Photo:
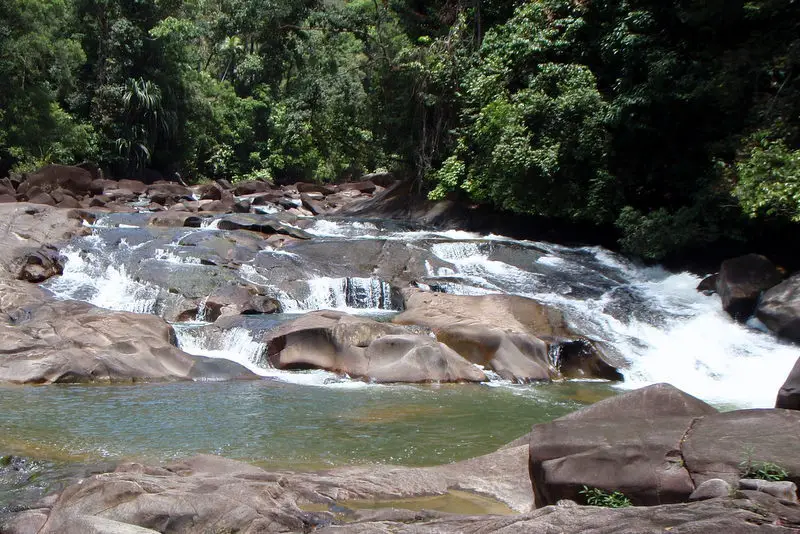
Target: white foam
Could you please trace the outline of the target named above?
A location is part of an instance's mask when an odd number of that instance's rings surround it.
[[[254,340],[248,330],[238,327],[222,331],[197,328],[196,324],[174,326],[178,340],[178,346],[184,351],[193,355],[224,359],[238,363],[259,376],[271,378],[284,382],[300,385],[345,389],[358,389],[370,386],[371,384],[323,370],[294,371],[279,370],[270,366],[265,357],[267,345]]]
[[[60,298],[85,301],[106,309],[144,313],[154,313],[160,291],[158,287],[134,280],[128,273],[124,265],[110,264],[106,266],[91,252],[82,252],[73,247],[68,247],[61,252],[66,259],[63,274],[49,282],[47,288]]]

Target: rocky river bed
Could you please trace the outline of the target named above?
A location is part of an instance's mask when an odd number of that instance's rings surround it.
[[[696,291],[700,276],[639,265],[600,247],[573,247],[437,227],[437,205],[409,221],[359,212],[384,187],[365,183],[349,189],[327,189],[307,184],[276,190],[263,185],[226,189],[222,184],[181,190],[177,184],[149,186],[94,180],[70,207],[23,203],[2,204],[1,354],[0,487],[8,532],[234,532],[336,530],[371,531],[578,531],[593,524],[608,531],[628,522],[634,533],[695,524],[740,529],[748,525],[797,526],[796,506],[774,492],[736,493],[742,456],[748,451],[788,469],[790,479],[797,480],[798,412],[745,409],[770,407],[800,353],[798,347],[767,332],[756,322],[743,326],[723,311],[718,297]],[[572,505],[582,485],[624,491],[640,511],[607,511]],[[682,504],[706,480],[721,479],[733,489],[725,500]],[[718,439],[720,425],[731,446],[708,456],[697,452]],[[485,516],[503,509],[524,514],[508,519]],[[707,403],[665,386],[636,389],[667,381]],[[692,450],[689,430],[704,430]],[[195,454],[214,454],[249,462],[243,463]]]

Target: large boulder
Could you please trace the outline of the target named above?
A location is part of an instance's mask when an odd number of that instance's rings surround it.
[[[146,194],[153,203],[163,206],[166,206],[174,204],[183,200],[193,200],[193,192],[188,188],[177,183],[167,182],[156,182],[147,189]]]
[[[313,239],[288,243],[283,249],[302,259],[302,265],[306,271],[312,275],[334,278],[377,278],[385,281],[395,287],[404,287],[415,281],[425,277],[429,267],[436,269],[453,265],[440,259],[424,248],[397,240],[333,238],[324,240]],[[285,258],[279,258],[263,255],[257,259],[256,266],[261,270],[270,272],[273,277],[273,265],[282,263]],[[294,273],[288,273],[288,281],[303,279]],[[283,281],[281,273],[275,273],[274,283],[278,284]]]
[[[265,338],[268,345],[268,356],[274,367],[282,369],[298,369],[317,368],[369,379],[379,382],[478,382],[486,380],[484,373],[446,346],[425,335],[413,334],[404,328],[332,311],[323,311],[308,314],[269,333]]]
[[[760,468],[774,464],[787,472],[790,481],[797,482],[800,477],[800,460],[796,453],[800,430],[800,413],[786,410],[743,410],[721,413],[701,401],[665,384],[659,384],[602,401],[549,423],[534,426],[530,436],[530,472],[537,506],[552,504],[562,499],[584,500],[579,493],[584,486],[598,488],[608,492],[621,491],[636,505],[653,505],[686,501],[701,484],[714,479],[720,479],[735,488],[741,476]]]
[[[409,288],[404,291],[405,311],[392,319],[395,324],[419,325],[432,329],[439,340],[472,362],[492,369],[504,378],[521,382],[562,378],[597,378],[621,380],[622,376],[601,351],[589,340],[576,335],[567,324],[561,312],[531,299],[512,295],[497,294],[480,296],[468,296],[429,292]]]
[[[233,193],[238,196],[265,192],[270,190],[271,188],[269,183],[261,181],[244,181],[236,184],[233,190]]]
[[[24,384],[42,384],[72,382],[107,382],[151,380],[172,380],[257,378],[254,374],[235,362],[194,356],[184,353],[175,346],[175,336],[171,326],[156,316],[104,310],[83,302],[42,300],[43,296],[20,291],[6,282],[1,288],[4,297],[0,303],[0,382]],[[16,292],[18,299],[9,298]]]
[[[303,193],[300,196],[303,207],[310,211],[314,215],[320,215],[325,214],[327,210],[322,201],[312,198],[311,194]]]
[[[723,309],[738,321],[746,321],[754,312],[761,293],[781,282],[782,276],[780,272],[770,260],[763,256],[755,254],[749,254],[744,256],[726,260],[722,262],[718,276],[716,289],[722,301]]]
[[[369,180],[362,180],[364,181],[343,183],[338,186],[341,191],[357,191],[363,194],[371,194],[375,192],[377,187],[375,183]]]
[[[636,505],[653,505],[686,501],[695,488],[691,475],[684,465],[681,448],[686,433],[698,417],[717,413],[714,408],[667,384],[658,384],[602,401],[549,423],[535,425],[529,437],[529,468],[537,507],[553,504],[564,498],[584,502],[580,491],[586,486],[610,492],[621,491]]]
[[[90,171],[79,167],[59,165],[48,165],[35,172],[27,175],[24,180],[17,189],[17,193],[31,199],[34,195],[33,191],[46,194],[61,188],[81,196],[89,193],[94,177]]]
[[[778,335],[792,341],[800,343],[800,272],[769,289],[763,294],[756,311],[756,316],[772,331]]]
[[[785,409],[800,410],[800,357],[798,359],[778,394],[775,407]]]
[[[332,194],[336,192],[336,187],[332,186],[314,183],[303,182],[299,182],[295,184],[295,189],[300,193],[319,193],[323,195],[328,195]]]
[[[28,252],[24,252],[15,259],[19,266],[17,271],[16,278],[22,280],[33,283],[40,283],[54,276],[62,274],[63,268],[58,250],[54,246],[46,245],[35,249],[33,249]]]

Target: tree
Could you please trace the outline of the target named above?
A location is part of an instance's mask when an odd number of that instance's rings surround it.
[[[71,5],[65,0],[9,0],[0,6],[0,175],[14,165],[29,167],[53,161],[76,161],[92,152],[93,136],[91,130],[76,120],[60,106],[60,102],[74,87],[76,69],[85,58],[77,41],[70,37],[67,31]]]

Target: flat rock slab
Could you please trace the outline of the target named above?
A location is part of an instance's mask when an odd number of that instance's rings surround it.
[[[767,410],[741,410],[723,413],[698,419],[687,434],[682,447],[685,462],[697,486],[708,479],[719,478],[734,484],[738,481],[742,463],[750,461],[755,464],[766,462],[773,463],[788,471],[791,482],[800,483],[800,412],[792,410],[771,409]]]
[[[525,471],[526,447],[516,447],[459,463],[427,468],[409,468],[383,465],[369,467],[347,468],[315,473],[270,472],[244,463],[213,456],[202,455],[164,467],[150,467],[139,464],[123,464],[114,472],[92,476],[68,487],[61,493],[12,516],[0,527],[0,531],[10,534],[66,534],[90,532],[109,533],[173,532],[178,533],[211,532],[305,532],[332,522],[333,514],[304,512],[300,506],[313,503],[334,505],[339,500],[370,499],[389,499],[442,495],[454,488],[478,492],[495,498],[521,511],[528,511],[531,500],[530,486]]]
[[[547,534],[582,533],[611,534],[662,534],[668,532],[702,534],[720,532],[727,534],[782,533],[796,532],[800,522],[800,507],[786,507],[773,498],[754,501],[742,499],[718,499],[687,504],[678,504],[649,507],[633,507],[613,509],[584,506],[549,506],[530,513],[514,516],[457,516],[428,512],[381,510],[359,513],[359,520],[348,524],[331,526],[314,531],[321,534],[335,534],[339,533],[358,534],[386,533],[417,534],[467,533],[472,534],[513,534],[524,533]]]

